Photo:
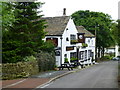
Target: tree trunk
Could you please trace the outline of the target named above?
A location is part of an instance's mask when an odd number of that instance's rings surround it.
[[[98,47],[98,58],[100,58],[100,47]]]
[[[102,48],[101,51],[102,49],[101,53],[102,57],[104,56],[104,52],[105,48],[103,46]]]

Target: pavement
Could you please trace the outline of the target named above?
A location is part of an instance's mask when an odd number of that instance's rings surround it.
[[[94,65],[88,68],[86,68],[77,72],[73,73],[70,74],[60,78],[48,84],[38,88],[90,88],[92,89],[90,90],[95,90],[93,89],[92,88],[100,88],[100,90],[102,89],[103,90],[103,88],[111,88],[109,89],[104,89],[107,90],[116,90],[118,87],[118,83],[117,79],[118,73],[118,61],[104,61],[106,62],[102,62],[96,65]],[[98,89],[95,89],[96,90]]]
[[[67,69],[62,70],[58,71],[50,71],[42,72],[36,75],[30,76],[32,77],[18,79],[10,80],[1,80],[0,83],[2,83],[2,86],[0,88],[4,88],[2,89],[7,88],[36,88],[41,87],[59,78],[63,76],[67,75],[71,73],[76,72],[82,69],[77,68],[79,69],[74,69],[70,71]]]

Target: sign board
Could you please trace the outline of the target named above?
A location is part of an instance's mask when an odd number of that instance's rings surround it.
[[[85,41],[85,39],[84,34],[86,33],[78,33],[78,42],[80,43],[84,43]]]
[[[74,46],[68,46],[70,47],[66,47],[66,51],[69,51],[74,50]]]

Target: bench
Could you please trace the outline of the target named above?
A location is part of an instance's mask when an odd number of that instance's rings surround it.
[[[60,64],[62,65],[58,67],[60,71],[62,69],[63,71],[64,68],[68,68],[69,72],[71,70],[73,70],[73,66],[72,65],[68,63],[69,64]]]
[[[74,67],[81,66],[81,68],[84,68],[84,64],[83,64],[79,62],[75,62],[72,64],[70,64]]]

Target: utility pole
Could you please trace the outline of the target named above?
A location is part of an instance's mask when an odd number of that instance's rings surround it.
[[[96,35],[97,33],[96,28],[96,24],[95,27],[95,60],[97,63],[97,52],[96,41]]]

